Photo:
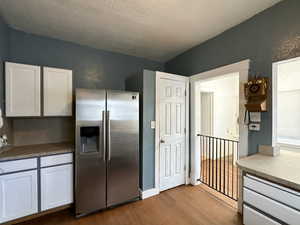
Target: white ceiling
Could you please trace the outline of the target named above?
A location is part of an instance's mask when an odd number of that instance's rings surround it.
[[[0,0],[0,12],[8,24],[16,29],[35,34],[42,35],[81,44],[100,49],[127,54],[154,60],[164,62],[185,51],[211,38],[240,23],[280,1],[281,0]]]

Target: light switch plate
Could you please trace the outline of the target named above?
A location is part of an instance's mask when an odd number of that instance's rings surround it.
[[[150,125],[151,129],[155,129],[156,127],[156,121],[150,121]]]

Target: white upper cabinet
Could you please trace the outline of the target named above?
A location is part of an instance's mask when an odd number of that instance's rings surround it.
[[[72,116],[72,70],[58,69],[56,68],[44,67],[43,72],[44,72],[43,76],[44,82],[43,80],[44,96],[44,116]]]
[[[38,66],[29,65],[5,62],[5,84],[6,88],[5,92],[6,96],[6,116],[10,117],[29,116],[41,116],[41,108],[40,104],[41,100],[40,85],[40,67]]]

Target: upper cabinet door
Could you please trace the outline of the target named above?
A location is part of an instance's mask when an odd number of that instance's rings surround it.
[[[40,103],[41,102],[40,95],[40,67],[38,66],[27,65],[7,62],[5,64],[5,81],[6,91],[5,89],[6,97],[6,116],[10,117],[29,116],[41,116]]]
[[[72,116],[72,70],[58,69],[56,68],[44,67],[44,96],[44,116]]]

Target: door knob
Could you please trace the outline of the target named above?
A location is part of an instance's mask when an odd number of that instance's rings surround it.
[[[165,143],[165,141],[164,140],[160,140],[160,143]]]

